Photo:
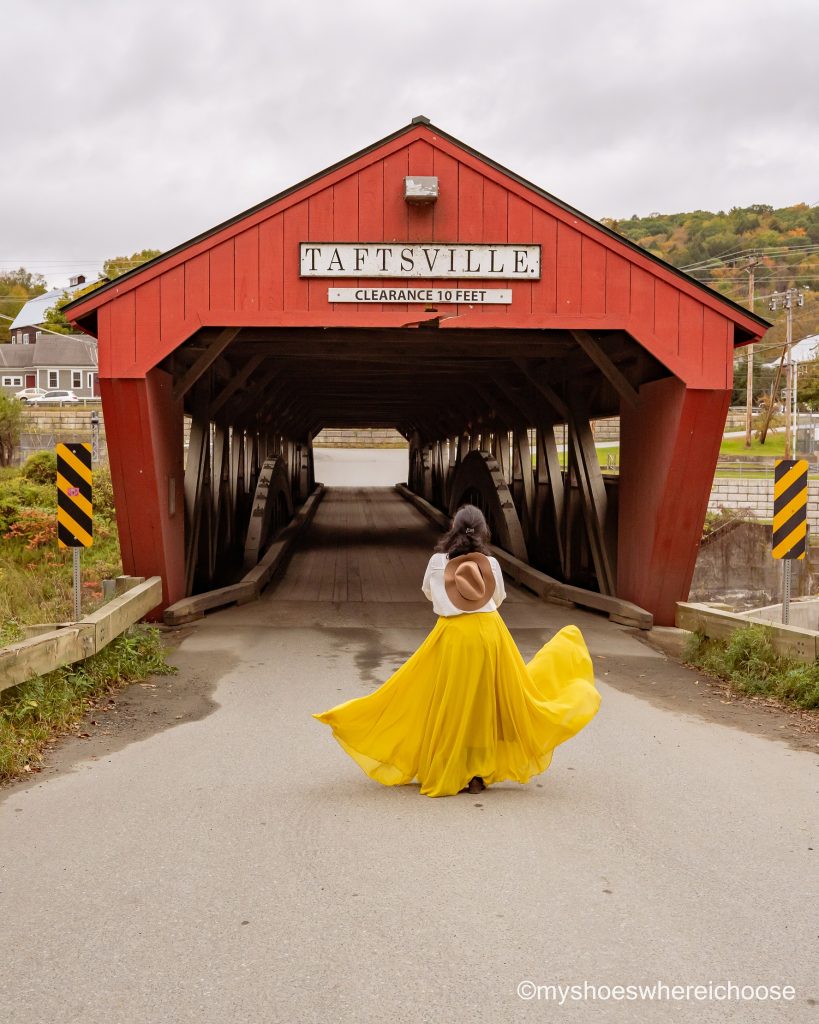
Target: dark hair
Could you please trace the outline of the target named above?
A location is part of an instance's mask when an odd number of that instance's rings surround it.
[[[488,546],[490,539],[490,532],[484,516],[480,509],[473,505],[463,505],[456,513],[449,530],[441,539],[436,547],[436,551],[445,553],[451,558],[471,552],[481,552],[485,554],[490,554]]]

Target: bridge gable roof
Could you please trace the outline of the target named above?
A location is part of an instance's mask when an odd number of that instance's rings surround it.
[[[404,325],[409,307],[333,307],[326,292],[331,281],[299,278],[298,249],[300,241],[536,243],[542,246],[542,279],[513,284],[512,307],[452,308],[451,327],[508,326],[628,330],[685,380],[684,363],[693,358],[704,372],[703,351],[709,337],[719,351],[711,350],[710,363],[727,363],[734,344],[757,340],[769,326],[767,322],[420,118],[386,138],[85,295],[65,308],[70,319],[91,332],[117,339],[112,359],[121,375],[141,375],[201,326],[289,324],[368,326]],[[429,206],[412,207],[404,201],[401,186],[405,175],[428,175],[440,178],[440,199]],[[719,379],[730,379],[724,364]],[[104,348],[100,366],[105,375]],[[691,383],[703,376],[696,370]]]

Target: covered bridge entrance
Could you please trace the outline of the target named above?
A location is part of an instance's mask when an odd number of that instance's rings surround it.
[[[99,338],[100,379],[124,565],[128,573],[163,576],[166,604],[227,581],[254,563],[315,487],[311,441],[322,427],[395,426],[409,442],[407,483],[411,491],[447,513],[468,499],[486,509],[497,544],[557,579],[633,602],[652,612],[659,623],[673,623],[675,602],[687,596],[731,390],[734,348],[760,338],[768,324],[430,125],[418,119],[369,148],[83,297],[66,309],[71,321]],[[604,475],[595,453],[592,420],[620,415],[620,476]],[[184,414],[193,418],[187,455],[183,441]],[[566,425],[565,452],[554,431]]]

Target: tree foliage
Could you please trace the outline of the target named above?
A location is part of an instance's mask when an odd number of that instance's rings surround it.
[[[103,277],[112,280],[155,258],[161,254],[161,250],[145,249],[128,256],[119,256],[105,260],[103,267]]]
[[[0,393],[0,466],[4,467],[10,465],[13,457],[14,451],[20,440],[22,413],[21,403],[16,399]]]
[[[0,320],[0,343],[6,343],[10,341],[9,332],[10,320],[5,317],[13,319],[28,300],[46,292],[46,282],[42,275],[31,272],[22,267],[13,271],[7,271],[0,273],[0,312],[3,316]]]
[[[64,292],[54,307],[47,311],[44,323],[48,329],[58,333],[68,334],[72,333],[72,329],[63,311],[65,306],[70,302],[96,289],[109,280],[112,280],[150,260],[161,254],[160,250],[146,249],[128,256],[120,256],[106,259],[103,264],[103,275],[96,281],[89,284],[83,288],[74,290],[71,294]]]
[[[799,288],[804,294],[804,305],[793,311],[793,343],[819,332],[819,296],[813,286],[819,278],[819,208],[801,204],[779,209],[758,204],[717,213],[701,211],[602,221],[606,225],[739,304],[748,306],[748,278],[749,256],[756,260],[754,311],[772,322],[772,327],[754,353],[754,393],[757,400],[771,384],[774,372],[763,369],[764,365],[778,360],[786,340],[786,315],[781,303],[777,312],[769,309],[770,295],[792,288]],[[748,356],[741,350],[736,358],[734,403],[744,404]]]

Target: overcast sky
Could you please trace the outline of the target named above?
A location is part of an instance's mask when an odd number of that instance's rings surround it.
[[[149,247],[167,249],[394,131],[417,114],[594,217],[819,201],[819,127],[816,86],[819,3],[808,0],[642,0],[548,2],[544,0],[414,0],[410,3],[370,0],[272,2],[268,0],[140,0],[131,4],[113,0],[6,0],[2,62],[6,140],[0,172],[0,269],[25,265],[61,285],[72,272],[96,274],[103,258]]]

